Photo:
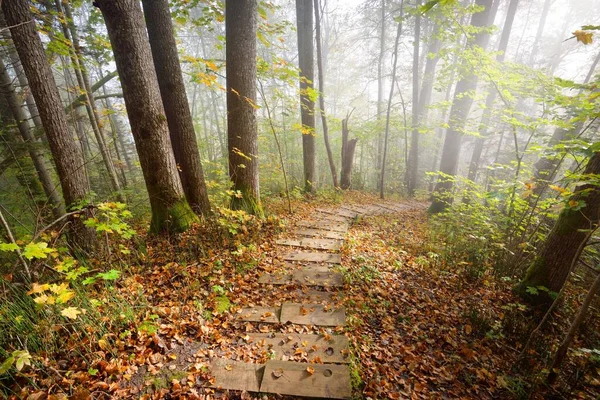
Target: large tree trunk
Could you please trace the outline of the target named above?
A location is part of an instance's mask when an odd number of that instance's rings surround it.
[[[135,0],[98,0],[94,3],[99,7],[103,14],[112,46],[118,71],[122,84],[125,103],[131,127],[150,200],[152,211],[151,232],[186,230],[197,219],[186,200],[178,174],[175,159],[173,154],[156,75],[152,62],[151,50],[144,27],[144,19],[139,2]]]
[[[340,188],[344,190],[350,189],[352,185],[351,181],[354,158],[355,151],[358,139],[357,138],[349,140],[349,130],[348,125],[350,114],[344,119],[342,121],[342,142],[341,165]]]
[[[314,73],[313,25],[313,8],[311,0],[296,0],[297,33],[298,43],[298,61],[300,72],[300,98],[301,110],[302,134],[304,177],[304,187],[306,192],[311,193],[315,191],[315,117],[314,112],[315,106],[314,102],[311,98],[309,91],[313,91]]]
[[[577,187],[569,200],[569,205],[560,213],[559,217],[539,252],[530,266],[524,279],[515,290],[525,299],[534,304],[548,305],[553,301],[549,292],[559,292],[568,277],[574,258],[578,256],[579,249],[589,237],[588,233],[590,229],[596,229],[600,220],[600,190],[596,184],[585,184]],[[594,153],[587,164],[583,175],[600,174],[600,153]],[[536,296],[528,292],[529,287],[539,288],[543,287],[548,290],[540,290]],[[572,207],[583,207],[575,211]]]
[[[192,119],[180,65],[169,6],[168,0],[142,0],[153,58],[163,104],[165,110],[175,158],[179,168],[182,185],[189,204],[199,214],[206,215],[210,214],[210,205]]]
[[[42,123],[44,127],[60,180],[64,199],[68,208],[79,205],[83,202],[89,201],[90,190],[88,181],[85,174],[84,159],[80,148],[74,140],[68,125],[57,87],[36,28],[27,0],[4,0],[1,5],[7,23],[11,28],[11,34],[37,106]],[[96,236],[94,231],[83,224],[84,219],[76,218],[72,221],[70,241],[76,247],[83,250],[92,250],[96,244]]]
[[[496,89],[491,85],[487,96],[484,110],[481,121],[479,136],[476,140],[469,167],[468,177],[471,181],[475,181],[479,167],[482,153],[485,141],[488,135],[488,127],[491,121],[491,117],[494,103],[497,95]],[[509,39],[516,13],[519,0],[511,0],[507,12],[507,14],[498,47],[499,54],[497,55],[496,60],[499,64],[504,61]]]
[[[429,209],[431,213],[443,212],[452,201],[453,177],[457,171],[461,146],[462,134],[473,100],[472,94],[476,89],[479,78],[475,75],[469,75],[460,79],[456,86],[454,97],[449,119],[449,128],[447,129],[440,164],[440,172],[445,175],[438,180],[434,192],[433,200]],[[498,6],[499,0],[477,0],[477,5],[485,7],[483,11],[473,14],[471,21],[471,26],[476,27],[488,26],[493,19]],[[480,32],[472,39],[467,42],[467,51],[476,46],[486,49],[489,39],[489,34],[485,32]]]
[[[17,127],[33,163],[38,177],[48,200],[52,208],[52,212],[55,218],[59,218],[65,211],[62,201],[53,181],[51,172],[42,149],[38,146],[27,118],[22,108],[7,70],[3,62],[0,59],[0,86],[5,98],[9,110],[16,123]]]
[[[317,64],[319,84],[319,105],[323,130],[324,140],[334,189],[338,187],[338,183],[336,167],[333,159],[333,155],[329,141],[327,120],[325,111],[324,90],[324,63],[322,55],[321,32],[321,20],[320,15],[319,0],[314,0],[314,8],[316,32],[317,54]]]
[[[229,172],[233,185],[233,190],[241,192],[241,196],[232,196],[231,205],[232,209],[241,209],[255,215],[262,216],[263,212],[260,200],[259,181],[257,128],[256,113],[256,80],[257,76],[256,61],[257,5],[257,0],[227,0],[226,5],[226,58],[228,129]]]
[[[421,15],[418,11],[415,18],[414,45],[413,54],[412,85],[413,83],[412,94],[412,127],[410,151],[408,161],[406,173],[406,183],[409,197],[413,197],[417,188],[419,141],[419,119],[421,111],[419,101],[419,58],[420,36]],[[417,10],[420,6],[420,0],[417,0],[416,5]]]

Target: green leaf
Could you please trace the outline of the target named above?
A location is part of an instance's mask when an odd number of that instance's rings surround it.
[[[118,279],[120,277],[121,273],[120,271],[113,269],[112,269],[107,272],[97,274],[96,276],[104,280],[109,281]]]
[[[19,246],[13,243],[0,243],[0,251],[15,251],[19,250]]]
[[[45,242],[39,242],[37,243],[30,243],[26,245],[23,252],[23,256],[29,260],[31,260],[35,258],[39,259],[43,259],[47,258],[47,255],[55,251],[53,248],[48,248],[48,244]]]
[[[16,359],[12,356],[9,356],[0,366],[0,375],[4,374],[9,371],[9,370],[12,366],[15,360]]]
[[[526,291],[528,294],[537,295],[539,294],[538,288],[530,286],[528,287],[527,287]]]

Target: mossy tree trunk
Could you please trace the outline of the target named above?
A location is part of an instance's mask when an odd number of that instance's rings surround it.
[[[1,5],[7,24],[10,28],[13,41],[30,86],[50,147],[56,167],[67,209],[89,201],[90,189],[88,180],[85,173],[85,163],[81,149],[74,139],[68,124],[57,87],[32,15],[30,11],[30,3],[26,0],[4,0]],[[76,218],[72,221],[70,232],[70,242],[77,249],[91,251],[96,247],[97,241],[95,232],[83,224],[84,219]]]
[[[186,230],[197,218],[186,200],[178,173],[170,141],[168,128],[156,75],[153,65],[149,41],[145,30],[143,14],[139,2],[132,0],[98,0],[94,3],[100,8],[106,24],[123,90],[124,99],[145,182],[149,195],[152,212],[151,232],[173,231],[177,232]]]
[[[258,139],[256,115],[256,81],[257,77],[256,58],[257,0],[227,0],[226,5],[226,65],[227,87],[228,153],[230,179],[233,183],[233,191],[239,191],[242,196],[231,196],[231,208],[243,210],[251,214],[262,216],[263,212],[260,200],[258,158]]]
[[[196,213],[206,215],[210,214],[210,206],[192,118],[182,75],[168,0],[144,0],[142,1],[154,64],[158,80],[162,101],[166,114],[170,137],[183,188],[187,201]]]
[[[529,268],[523,281],[516,287],[515,291],[532,304],[549,305],[552,301],[552,297],[549,292],[559,292],[568,278],[574,259],[579,256],[579,249],[589,237],[589,230],[597,228],[600,217],[600,188],[592,184],[585,184],[577,187],[569,200],[570,205],[562,211],[542,247]],[[600,174],[600,153],[594,153],[587,164],[584,174]],[[536,288],[538,293],[534,295],[530,292],[537,292],[527,289],[531,287]],[[577,210],[573,209],[585,205]],[[540,287],[546,288],[540,291]]]

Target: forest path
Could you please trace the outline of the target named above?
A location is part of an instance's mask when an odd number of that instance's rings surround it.
[[[350,398],[352,394],[348,340],[344,333],[346,321],[346,309],[338,304],[344,284],[343,275],[339,272],[342,262],[340,251],[349,227],[358,217],[395,213],[411,208],[406,204],[382,201],[370,205],[343,205],[337,208],[319,208],[310,219],[298,222],[277,244],[285,249],[279,255],[283,266],[280,270],[263,274],[258,280],[261,285],[286,285],[299,286],[302,293],[300,302],[285,302],[280,305],[268,307],[250,307],[239,310],[237,318],[241,322],[286,325],[279,333],[251,333],[240,339],[241,343],[251,343],[255,349],[268,355],[266,363],[252,363],[223,358],[212,359],[209,372],[214,378],[212,387],[220,389],[267,393],[292,396],[341,399]],[[281,303],[278,299],[272,298],[272,304]]]

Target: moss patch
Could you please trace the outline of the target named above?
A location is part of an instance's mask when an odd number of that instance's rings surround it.
[[[167,231],[176,233],[183,232],[190,228],[192,224],[199,221],[198,216],[193,211],[185,199],[181,199],[167,209],[156,212],[153,213],[150,229],[150,233],[157,233]]]

